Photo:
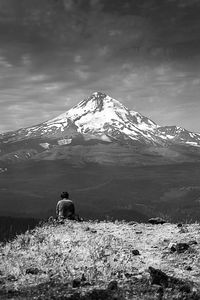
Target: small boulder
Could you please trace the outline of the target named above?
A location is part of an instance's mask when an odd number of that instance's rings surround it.
[[[108,285],[107,289],[113,291],[118,289],[118,285],[117,281],[111,281]]]
[[[168,248],[171,252],[175,252],[176,250],[175,246],[176,248],[176,244],[171,242],[168,244]]]
[[[178,243],[176,246],[176,250],[179,254],[180,253],[184,252],[189,249],[189,244],[185,243]]]
[[[134,275],[131,273],[130,273],[126,272],[128,273],[124,273],[124,274],[126,278],[130,278]]]
[[[154,267],[149,267],[149,270],[151,282],[152,285],[158,285],[166,287],[168,287],[168,277],[165,273],[158,269],[152,268]]]
[[[39,273],[39,269],[38,268],[34,268],[33,267],[26,269],[26,274],[37,275]]]
[[[10,274],[5,278],[9,281],[16,281],[17,280],[15,276]]]
[[[178,244],[173,244],[170,248],[171,251],[173,252],[182,253],[189,249],[189,244],[185,243],[176,243]]]
[[[77,278],[72,281],[72,286],[73,288],[77,288],[81,286],[81,279],[79,278]]]
[[[190,266],[186,266],[185,270],[190,271],[192,271],[192,267]]]
[[[133,251],[132,249],[132,254],[136,256],[139,255],[140,255],[140,254],[139,250],[135,249]]]
[[[198,244],[196,240],[192,240],[187,243],[190,245],[197,245]]]
[[[89,232],[93,233],[97,233],[97,230],[93,229]]]
[[[170,239],[166,239],[166,237],[163,241],[163,243],[169,243],[170,241]]]
[[[155,218],[150,218],[148,221],[149,223],[153,225],[162,224],[166,223],[166,221],[161,218],[157,217]]]
[[[177,226],[179,228],[183,226],[182,223],[178,223]]]

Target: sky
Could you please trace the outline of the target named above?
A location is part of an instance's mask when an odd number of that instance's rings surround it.
[[[177,125],[196,132],[200,132],[200,17],[200,0],[0,0],[0,132],[10,131],[40,123],[59,115],[96,91],[101,91],[120,101],[129,108],[137,111],[150,118],[160,125]]]

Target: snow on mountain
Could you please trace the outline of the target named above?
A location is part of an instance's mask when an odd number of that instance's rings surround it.
[[[186,129],[176,126],[166,126],[164,127],[158,127],[157,132],[157,133],[162,139],[169,140],[174,143],[176,143],[183,144],[183,143],[188,145],[200,147],[200,134],[195,133],[187,131]]]
[[[114,139],[132,140],[150,143],[155,142],[152,133],[158,126],[153,122],[147,118],[136,112],[131,111],[118,101],[102,93],[97,92],[92,94],[89,98],[85,99],[68,111],[55,118],[44,123],[44,124],[48,129],[56,127],[63,131],[72,124],[76,125],[77,132],[85,136],[95,137],[106,141],[110,141]]]

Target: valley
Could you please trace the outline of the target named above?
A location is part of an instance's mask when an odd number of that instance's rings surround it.
[[[200,220],[200,163],[194,163],[142,166],[110,166],[95,164],[93,163],[76,167],[69,164],[62,160],[54,161],[31,161],[21,164],[12,165],[7,172],[0,174],[0,196],[1,200],[0,207],[1,215],[13,215],[42,218],[46,218],[55,214],[55,206],[63,190],[69,191],[71,198],[74,200],[77,211],[83,218],[90,219],[120,219],[142,221],[146,221],[150,217],[159,215],[163,216],[171,221],[191,221]]]

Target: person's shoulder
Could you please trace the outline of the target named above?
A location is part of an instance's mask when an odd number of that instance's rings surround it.
[[[65,203],[74,202],[70,199],[62,199],[58,202],[63,203]]]
[[[57,204],[58,205],[67,204],[72,203],[74,202],[70,199],[62,199],[58,201]]]
[[[72,203],[74,202],[70,199],[65,199],[65,203],[69,203],[67,204]]]

